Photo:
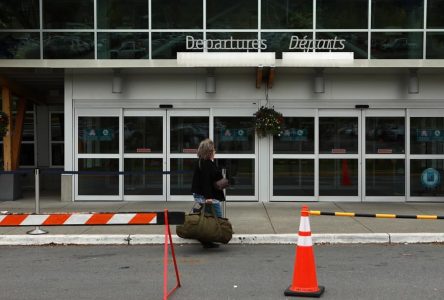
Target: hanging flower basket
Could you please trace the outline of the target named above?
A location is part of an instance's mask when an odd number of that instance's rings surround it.
[[[0,138],[3,138],[6,134],[9,121],[8,118],[7,114],[3,112],[0,112]]]
[[[259,137],[265,137],[268,135],[279,135],[282,133],[284,124],[284,119],[281,113],[275,111],[273,107],[272,108],[261,106],[259,110],[254,114],[256,118],[255,123],[255,128],[257,133]]]

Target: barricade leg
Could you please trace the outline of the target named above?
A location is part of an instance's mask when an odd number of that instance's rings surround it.
[[[174,245],[172,239],[171,232],[168,219],[168,210],[166,209],[164,210],[165,226],[165,231],[164,254],[164,293],[163,291],[164,297],[162,299],[167,300],[170,295],[178,288],[181,286],[179,273],[174,250]],[[168,291],[168,244],[170,245],[173,261],[175,272],[177,283],[175,287],[170,291]]]

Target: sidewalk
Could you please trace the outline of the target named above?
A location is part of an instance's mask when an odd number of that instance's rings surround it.
[[[301,206],[305,204],[312,210],[335,212],[343,211],[361,213],[383,213],[413,215],[425,214],[444,215],[444,203],[358,203],[336,202],[313,202],[309,203],[285,202],[270,203],[252,202],[228,202],[227,207],[227,217],[231,220],[235,234],[232,243],[296,243]],[[364,242],[368,243],[401,242],[444,242],[444,220],[388,219],[323,216],[311,216],[310,221],[315,243],[348,243]],[[33,227],[0,227],[0,244],[12,244],[14,240],[22,239],[44,240],[46,244],[55,235],[62,235],[64,243],[76,243],[77,239],[100,240],[102,244],[107,239],[109,244],[116,239],[124,243],[156,243],[163,243],[164,226],[58,226],[42,228],[50,232],[46,235],[34,236],[25,234]],[[160,211],[167,207],[170,211],[182,211],[189,212],[193,202],[61,202],[58,197],[41,195],[40,208],[40,213],[71,212],[127,212]],[[30,196],[14,201],[6,201],[0,202],[0,211],[19,212],[34,212],[35,206],[34,196]],[[187,243],[191,241],[175,238],[175,241]],[[174,225],[171,232],[175,233]]]

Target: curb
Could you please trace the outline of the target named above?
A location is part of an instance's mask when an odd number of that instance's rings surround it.
[[[9,246],[20,245],[24,246],[39,245],[156,245],[163,244],[165,239],[164,235],[146,234],[124,235],[119,234],[95,235],[82,234],[80,235],[0,235],[0,246]],[[367,234],[312,234],[314,244],[373,244],[428,243],[444,243],[444,233],[369,233]],[[245,244],[249,245],[262,244],[297,244],[297,234],[234,234],[230,244]],[[195,240],[181,239],[177,235],[173,235],[173,242],[176,244],[194,244],[199,243]]]

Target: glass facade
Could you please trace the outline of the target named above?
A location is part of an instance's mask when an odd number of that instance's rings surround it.
[[[323,44],[327,40],[341,39],[345,47],[338,51],[354,51],[356,59],[444,59],[443,48],[444,20],[441,13],[444,8],[444,0],[398,0],[302,0],[298,1],[278,0],[245,0],[241,1],[191,0],[152,0],[150,7],[147,0],[17,0],[5,0],[0,2],[0,59],[175,59],[177,51],[187,51],[186,36],[191,35],[196,38],[217,39],[237,38],[250,39],[262,39],[267,49],[252,49],[248,51],[275,51],[279,60],[282,52],[304,50],[291,48],[292,36],[314,40],[314,44]]]

